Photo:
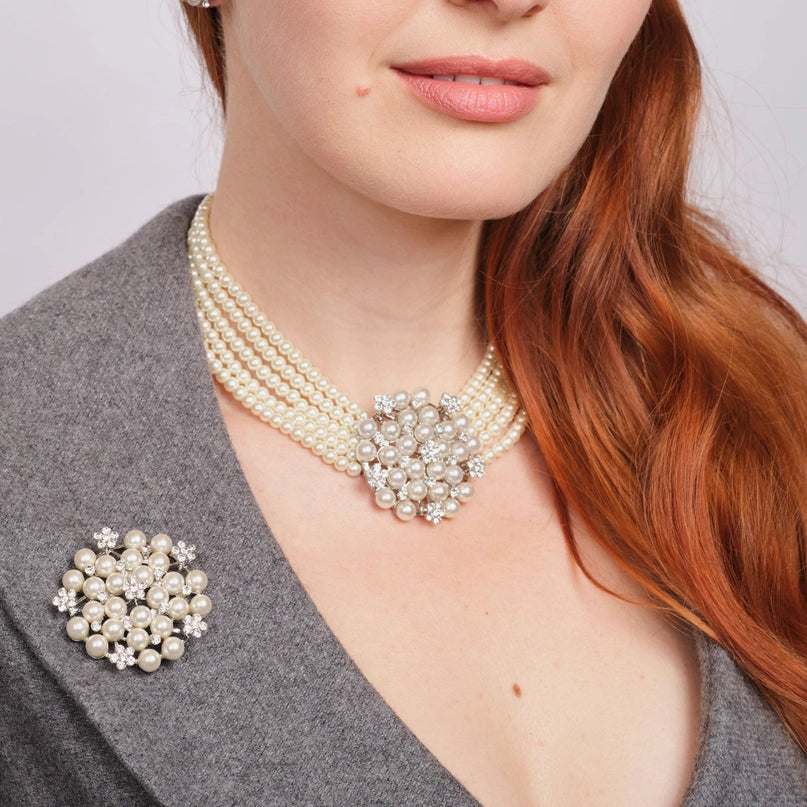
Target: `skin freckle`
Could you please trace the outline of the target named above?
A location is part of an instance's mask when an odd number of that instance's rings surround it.
[[[357,96],[362,97],[366,97],[370,92],[370,87],[362,85],[357,87],[356,92]]]
[[[522,692],[521,688],[518,683],[514,683],[512,687],[512,690],[514,694],[517,698],[521,698]]]

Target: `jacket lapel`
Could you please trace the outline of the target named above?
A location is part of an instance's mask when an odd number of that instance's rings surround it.
[[[198,199],[188,199],[167,210],[116,251],[85,268],[8,319],[0,330],[0,354],[13,356],[0,371],[0,600],[40,661],[84,711],[121,760],[163,804],[300,803],[367,803],[424,804],[477,804],[409,732],[363,678],[324,623],[274,541],[241,473],[218,410],[195,317],[183,238]],[[92,534],[104,525],[123,533],[136,527],[151,535],[161,531],[197,546],[196,566],[207,571],[213,607],[206,636],[188,642],[185,656],[150,675],[92,659],[64,634],[66,618],[50,604],[77,547],[92,546]]]

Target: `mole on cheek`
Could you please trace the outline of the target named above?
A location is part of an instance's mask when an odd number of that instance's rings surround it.
[[[366,86],[358,86],[356,90],[356,96],[363,97],[367,96],[370,92],[370,87]]]
[[[520,698],[522,694],[522,691],[518,683],[514,683],[512,687],[513,692],[515,696]]]

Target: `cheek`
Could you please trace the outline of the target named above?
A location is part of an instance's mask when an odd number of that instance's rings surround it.
[[[570,2],[564,9],[563,28],[565,32],[565,64],[561,71],[562,79],[551,87],[552,103],[546,105],[544,125],[548,128],[553,126],[562,135],[551,144],[553,153],[552,161],[561,169],[570,162],[584,141],[595,121],[617,70],[640,28],[650,6],[650,0],[625,0],[607,3],[599,2]]]
[[[607,86],[628,49],[641,27],[651,5],[650,0],[618,0],[611,2],[581,0],[581,2],[570,2],[563,10],[563,26],[566,32],[566,43],[570,69],[573,73],[590,76],[593,81]]]

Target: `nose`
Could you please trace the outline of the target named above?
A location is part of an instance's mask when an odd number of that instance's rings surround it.
[[[458,6],[478,9],[494,16],[503,21],[518,19],[532,16],[548,4],[549,0],[541,0],[537,2],[533,0],[447,0],[452,4]]]

